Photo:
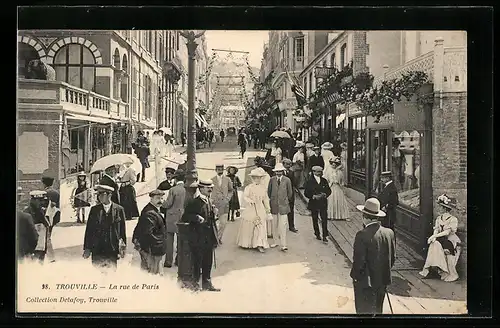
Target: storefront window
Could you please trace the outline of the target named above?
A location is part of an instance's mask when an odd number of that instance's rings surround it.
[[[420,159],[421,140],[423,140],[423,134],[417,131],[403,131],[395,136],[393,140],[392,170],[396,187],[398,191],[400,204],[405,205],[416,210],[420,209]]]
[[[371,187],[374,192],[379,192],[380,186],[380,174],[385,171],[390,171],[389,154],[389,148],[388,141],[390,130],[375,130],[371,132],[371,142],[370,142],[372,149],[371,153],[372,161],[371,160],[372,166],[371,168],[372,172],[372,182]]]
[[[350,147],[352,156],[350,166],[351,170],[358,171],[364,173],[365,171],[366,160],[365,141],[366,117],[358,117],[354,118],[350,118],[350,124],[349,124],[352,135],[351,143]]]
[[[85,127],[80,127],[81,123],[72,124],[68,122],[68,128],[70,143],[70,151],[69,166],[66,170],[66,174],[73,174],[84,170],[84,166],[85,140],[86,135],[85,132]]]

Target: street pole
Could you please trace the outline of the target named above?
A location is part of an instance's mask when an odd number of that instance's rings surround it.
[[[195,111],[195,58],[197,46],[196,39],[204,34],[204,32],[195,35],[194,31],[181,32],[181,34],[187,40],[188,58],[188,122],[187,145],[187,163],[186,182],[185,184],[187,193],[186,198],[186,203],[193,198],[195,190],[194,188],[190,188],[191,184],[198,180],[198,175],[196,169],[196,158],[195,154],[196,148],[196,134]]]

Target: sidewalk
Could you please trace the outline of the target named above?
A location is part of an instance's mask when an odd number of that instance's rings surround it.
[[[414,251],[411,247],[402,240],[402,238],[398,238],[396,249],[396,262],[392,270],[393,282],[388,289],[391,294],[408,296],[411,298],[398,298],[398,302],[402,302],[404,307],[411,309],[425,307],[421,302],[420,298],[430,298],[465,301],[466,299],[466,281],[461,280],[454,282],[446,282],[436,279],[425,279],[420,276],[418,272],[422,269],[425,259]],[[351,214],[351,221],[328,221],[328,226],[330,237],[350,262],[352,265],[353,247],[354,239],[357,232],[362,229],[362,215],[355,207],[355,205],[364,203],[364,196],[360,193],[351,189],[347,189],[346,195],[348,200]],[[301,199],[307,203],[307,199],[304,195],[304,191],[300,190],[298,194]]]

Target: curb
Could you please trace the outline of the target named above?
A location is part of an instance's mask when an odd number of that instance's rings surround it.
[[[328,233],[330,238],[336,246],[336,247],[349,263],[352,265],[352,261],[351,261],[346,253],[338,243],[335,239],[330,231],[330,229],[328,229]],[[298,193],[300,198],[305,204],[307,207],[308,201],[308,200],[305,196],[300,190],[296,189],[295,189],[297,193]],[[319,218],[320,220],[322,219],[320,218]]]

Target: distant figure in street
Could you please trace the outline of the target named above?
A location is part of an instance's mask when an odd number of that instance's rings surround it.
[[[265,150],[266,148],[266,143],[268,135],[266,130],[263,126],[259,131],[259,145],[261,150]]]
[[[150,201],[142,210],[136,227],[134,230],[132,239],[136,250],[139,251],[141,258],[141,269],[155,275],[163,273],[163,257],[166,253],[166,242],[167,236],[165,219],[161,211],[161,206],[163,203],[164,192],[160,190],[155,190],[149,193]]]
[[[357,314],[368,314],[383,313],[383,305],[387,287],[392,282],[391,271],[395,261],[395,252],[396,244],[393,231],[380,225],[379,219],[385,217],[385,213],[380,210],[380,202],[375,198],[370,198],[366,200],[365,205],[357,205],[357,209],[363,213],[363,223],[364,229],[356,233],[353,249],[353,262],[350,274],[353,281],[355,304]]]
[[[283,166],[285,167],[284,176],[289,178],[291,182],[293,195],[289,200],[290,211],[287,216],[288,216],[288,228],[291,232],[296,233],[299,231],[295,228],[294,214],[295,202],[295,190],[297,187],[296,181],[293,173],[291,169],[292,165],[292,161],[290,159],[286,158],[284,159],[283,160]]]
[[[150,143],[149,136],[149,132],[147,137],[145,137],[142,131],[138,131],[138,136],[136,142],[133,146],[135,153],[139,159],[141,163],[142,167],[142,171],[140,175],[137,179],[137,181],[145,182],[145,177],[146,169],[150,167],[149,160],[148,162],[148,157],[150,154],[150,149],[149,147]]]
[[[86,173],[82,171],[78,174],[77,179],[77,186],[74,193],[73,205],[76,211],[77,223],[85,223],[86,217],[86,208],[91,206],[90,201],[88,196],[89,194],[89,189],[87,186],[87,177]]]
[[[125,170],[119,181],[120,181],[120,186],[119,193],[120,199],[120,203],[124,208],[127,221],[128,220],[139,217],[139,212],[137,203],[136,198],[136,191],[134,187],[136,180],[137,176],[135,170],[132,168],[130,162],[125,165]]]
[[[239,134],[238,137],[238,144],[240,147],[241,158],[243,159],[246,151],[248,142],[247,137],[247,136],[244,130],[242,129]]]
[[[35,250],[38,242],[38,233],[35,226],[32,216],[28,213],[17,210],[17,252],[17,258],[21,260],[26,259],[31,257]],[[20,199],[20,196],[24,195],[20,186],[18,189],[18,203]]]
[[[228,220],[229,206],[229,202],[233,195],[233,184],[230,178],[224,175],[224,165],[216,165],[216,175],[212,179],[213,185],[211,195],[214,204],[218,211],[218,218],[220,223],[219,232],[219,243],[221,243],[223,234]]]
[[[399,203],[399,198],[396,186],[392,178],[392,171],[385,171],[381,173],[382,190],[378,197],[381,207],[387,214],[382,221],[381,225],[392,230],[395,232],[396,210]]]
[[[101,177],[99,181],[99,185],[104,186],[108,186],[114,189],[113,190],[111,197],[111,201],[116,204],[120,205],[121,203],[120,201],[119,186],[117,182],[118,181],[117,176],[118,178],[118,171],[117,167],[113,165],[105,169],[103,176]]]
[[[284,176],[285,168],[282,163],[278,163],[273,170],[276,174],[276,176],[272,177],[269,183],[268,190],[268,195],[270,202],[271,213],[273,216],[273,236],[274,242],[271,247],[276,247],[278,242],[279,242],[282,251],[287,251],[287,242],[286,237],[288,222],[288,215],[292,209],[290,208],[290,204],[294,196],[292,184],[288,177]]]
[[[306,183],[304,193],[305,197],[309,199],[308,204],[308,208],[311,212],[314,232],[317,240],[321,240],[325,243],[328,243],[327,208],[327,198],[331,195],[331,190],[326,179],[322,177],[323,169],[321,166],[315,166],[311,168],[313,173],[308,179]],[[321,217],[322,235],[322,239],[321,237],[318,222]]]
[[[224,130],[222,128],[219,134],[221,139],[221,142],[224,142],[225,134]]]
[[[175,179],[175,185],[170,189],[167,197],[161,208],[165,218],[166,224],[166,256],[164,266],[168,268],[172,267],[174,247],[174,238],[177,233],[177,224],[181,219],[184,212],[184,207],[186,190],[184,184],[185,176],[185,172],[181,170],[177,170],[174,175]],[[177,266],[177,253],[173,264]]]
[[[186,141],[186,134],[183,130],[181,133],[181,141],[182,147],[185,147]]]
[[[84,248],[83,258],[91,258],[93,265],[99,268],[116,270],[119,257],[124,257],[126,248],[126,236],[125,213],[122,206],[110,200],[114,191],[112,187],[104,185],[97,185],[95,188],[99,202],[99,204],[91,207],[85,232],[83,250]]]
[[[191,200],[187,204],[182,220],[184,222],[190,223],[189,227],[190,231],[188,238],[193,262],[193,289],[198,291],[199,287],[200,274],[202,281],[202,290],[218,292],[220,289],[214,287],[211,281],[211,273],[214,257],[214,250],[218,245],[218,234],[216,220],[217,211],[216,206],[212,204],[210,197],[214,186],[211,180],[206,181],[202,180],[198,183],[199,193]]]

